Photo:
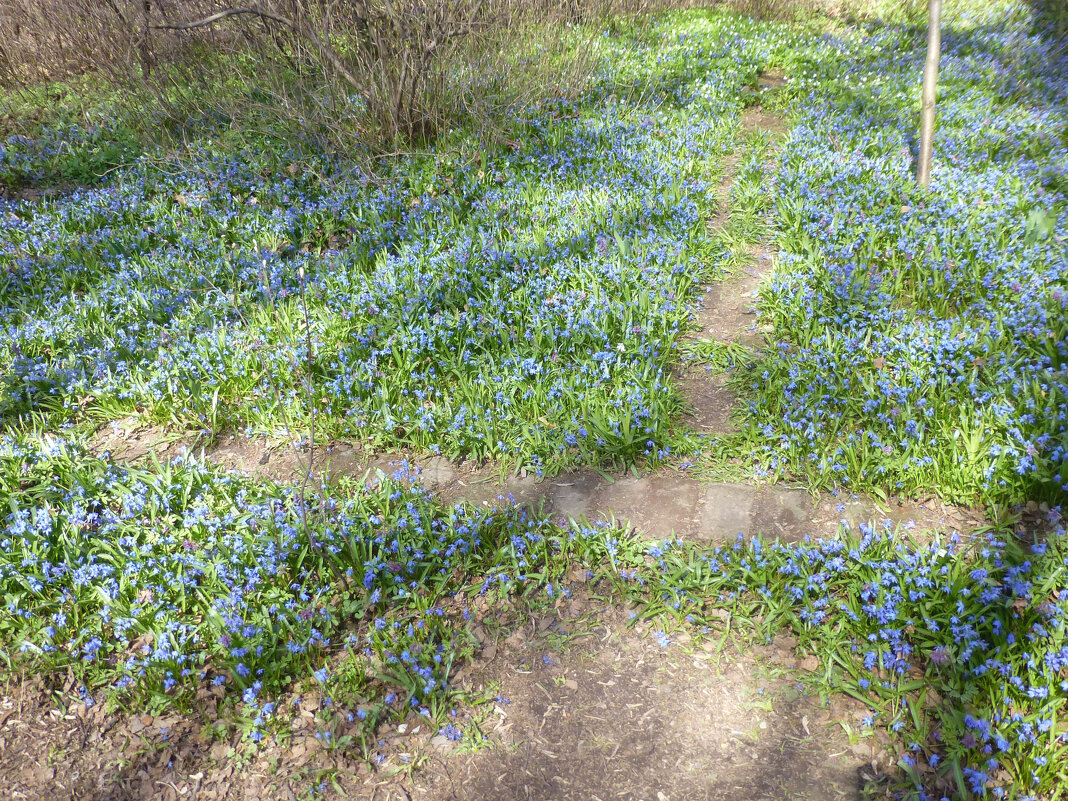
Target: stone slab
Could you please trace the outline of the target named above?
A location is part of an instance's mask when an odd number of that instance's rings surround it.
[[[609,485],[602,486],[594,498],[595,508],[609,512],[619,521],[624,522],[651,538],[666,539],[674,534],[684,538],[693,537],[697,528],[696,523],[701,492],[699,484],[689,478],[666,475],[658,475],[640,478],[622,478]]]
[[[739,533],[749,536],[751,527],[751,517],[758,489],[752,486],[732,484],[712,484],[705,489],[702,499],[699,533],[700,538],[715,543],[726,543],[736,538]]]

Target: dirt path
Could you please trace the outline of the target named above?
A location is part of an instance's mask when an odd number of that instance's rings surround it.
[[[492,748],[434,760],[410,795],[438,801],[493,798],[503,801],[575,801],[619,799],[638,801],[685,801],[701,799],[829,799],[856,798],[860,768],[871,760],[868,745],[851,743],[837,720],[857,721],[867,711],[852,702],[825,707],[802,691],[788,669],[794,661],[790,640],[743,653],[730,648],[721,653],[711,641],[694,646],[686,635],[665,635],[628,627],[623,616],[604,618],[586,634],[555,649],[531,630],[503,652],[499,666],[473,678],[499,683],[499,696],[510,703],[495,705],[490,733]]]
[[[800,657],[791,637],[743,650],[723,638],[694,642],[686,632],[654,632],[645,622],[630,626],[627,611],[579,596],[489,643],[462,681],[467,690],[495,699],[489,706],[462,711],[456,723],[487,737],[479,747],[453,743],[413,715],[403,724],[383,724],[377,733],[375,770],[328,749],[317,735],[323,704],[306,694],[291,737],[249,754],[239,733],[221,741],[209,735],[215,712],[214,698],[200,699],[191,714],[155,717],[134,711],[103,714],[102,708],[76,704],[60,711],[34,678],[0,696],[0,785],[4,798],[46,801],[294,801],[299,798],[450,801],[493,799],[501,801],[679,801],[751,799],[853,799],[875,766],[893,763],[872,738],[849,738],[842,723],[854,729],[868,710],[848,697],[822,704],[797,677],[816,666],[814,657]]]
[[[761,535],[793,542],[809,537],[834,536],[843,520],[854,529],[862,523],[887,521],[920,531],[935,530],[966,533],[986,524],[981,511],[946,504],[934,497],[918,501],[895,497],[883,504],[868,496],[820,494],[773,484],[711,483],[674,468],[641,475],[582,470],[543,480],[529,474],[502,475],[496,468],[453,463],[443,458],[392,454],[368,454],[348,443],[334,442],[318,452],[313,463],[317,481],[349,476],[375,482],[379,474],[418,482],[433,490],[443,501],[495,505],[514,502],[534,508],[564,524],[570,519],[616,520],[654,539],[678,537],[684,540],[719,544],[738,537]],[[300,481],[307,464],[307,454],[297,454],[284,443],[230,439],[215,443],[203,451],[207,458],[225,468],[279,481]],[[129,430],[105,430],[92,445],[96,452],[108,452],[118,461],[136,461],[150,452],[163,459],[198,449],[187,441],[166,442],[156,427],[138,427],[131,421]]]
[[[749,246],[749,261],[722,279],[704,286],[694,313],[695,332],[689,341],[712,340],[722,343],[735,343],[757,350],[764,345],[764,337],[757,327],[755,306],[759,285],[774,269],[773,254],[762,243]],[[682,365],[676,377],[689,408],[685,419],[693,429],[700,433],[715,435],[728,434],[734,430],[730,417],[737,401],[727,386],[727,374],[711,376],[699,365]],[[730,193],[746,147],[743,139],[753,134],[763,134],[773,142],[781,140],[788,130],[782,116],[766,111],[760,104],[745,108],[740,119],[741,136],[736,150],[725,159],[723,176],[717,189],[717,211],[709,222],[710,233],[716,235],[726,231],[730,217]],[[782,76],[762,76],[758,80],[758,92],[774,91],[784,83]]]

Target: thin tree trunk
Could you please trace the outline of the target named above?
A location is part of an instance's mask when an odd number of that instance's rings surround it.
[[[929,23],[927,53],[922,91],[921,129],[919,156],[916,179],[920,186],[925,187],[929,186],[933,144],[938,66],[940,54],[940,20],[943,0],[929,0]]]
[[[140,57],[143,74],[142,78],[146,78],[150,76],[154,65],[150,40],[151,32],[150,26],[151,8],[151,0],[143,0],[142,5],[142,20],[143,22],[139,44]]]

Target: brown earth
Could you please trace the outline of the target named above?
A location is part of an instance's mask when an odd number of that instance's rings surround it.
[[[411,796],[437,801],[490,798],[505,801],[621,799],[648,801],[687,801],[701,799],[828,799],[857,797],[860,767],[871,763],[871,747],[864,742],[851,745],[838,721],[854,724],[867,710],[851,701],[823,707],[801,689],[786,667],[796,663],[789,640],[745,653],[729,647],[722,652],[712,640],[694,644],[687,633],[655,633],[627,628],[621,616],[603,619],[577,637],[555,647],[538,637],[520,638],[503,652],[500,666],[485,670],[476,679],[491,684],[508,704],[496,703],[489,735],[494,747],[434,762],[425,774],[434,786],[424,793],[419,786]],[[560,639],[576,632],[567,625],[558,628]]]
[[[386,724],[378,731],[380,763],[373,769],[356,757],[326,750],[314,732],[324,730],[321,702],[304,694],[303,712],[289,717],[294,736],[251,749],[238,732],[219,739],[208,734],[217,721],[216,698],[206,691],[193,712],[159,717],[139,712],[110,712],[78,702],[57,708],[56,698],[70,697],[72,681],[47,691],[41,678],[29,678],[0,694],[0,787],[4,798],[49,801],[239,801],[309,798],[309,789],[328,779],[318,798],[463,800],[468,799],[628,799],[643,800],[855,798],[864,779],[891,767],[894,757],[877,740],[846,735],[868,710],[848,697],[822,704],[797,677],[817,668],[816,658],[798,653],[796,640],[787,637],[742,650],[718,634],[696,641],[687,631],[657,632],[644,622],[629,626],[627,609],[605,608],[593,593],[579,593],[523,625],[491,635],[477,625],[485,644],[479,657],[461,672],[460,686],[490,703],[459,711],[457,725],[470,732],[482,731],[484,740],[453,743],[413,713],[403,724]]]

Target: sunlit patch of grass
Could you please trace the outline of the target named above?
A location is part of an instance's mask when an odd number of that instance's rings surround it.
[[[735,341],[723,342],[715,340],[701,339],[687,342],[683,345],[682,350],[683,357],[705,368],[711,376],[728,372],[754,358],[753,352],[746,346]]]
[[[1065,192],[1056,165],[1065,149],[1053,132],[1064,125],[1063,106],[1052,100],[1066,83],[1063,71],[1049,72],[1045,55],[1056,45],[1015,19],[1000,29],[961,27],[945,54],[936,169],[940,176],[928,193],[917,188],[911,174],[915,87],[923,56],[923,40],[911,30],[875,27],[869,37],[842,36],[792,43],[784,60],[791,78],[783,90],[798,125],[779,149],[777,169],[760,182],[758,158],[743,165],[732,193],[732,221],[724,239],[736,259],[744,258],[744,245],[774,231],[778,268],[762,289],[758,312],[773,341],[748,370],[748,421],[735,453],[756,455],[751,462],[759,475],[800,479],[810,486],[913,494],[932,490],[953,501],[999,506],[1037,496],[1056,502],[1065,497],[1068,424],[1063,308],[1068,291],[1060,252],[1066,237]],[[1014,76],[1033,75],[1009,91],[997,66],[1012,63]],[[854,79],[839,80],[844,68]]]
[[[762,68],[759,43],[721,48],[722,38],[759,31],[759,24],[731,16],[692,15],[602,42],[605,65],[580,100],[545,103],[515,120],[511,148],[489,149],[462,134],[368,175],[354,162],[265,139],[260,150],[236,153],[207,131],[176,155],[150,154],[94,190],[45,203],[11,205],[16,222],[1,242],[9,268],[0,290],[0,314],[13,333],[0,348],[11,367],[0,377],[0,412],[8,421],[47,420],[48,426],[135,413],[180,427],[270,433],[315,425],[320,436],[354,438],[373,448],[409,448],[554,472],[579,463],[624,466],[657,462],[672,432],[679,402],[669,374],[697,287],[724,271],[720,248],[704,230],[713,203],[710,180],[734,135],[742,86]]]

